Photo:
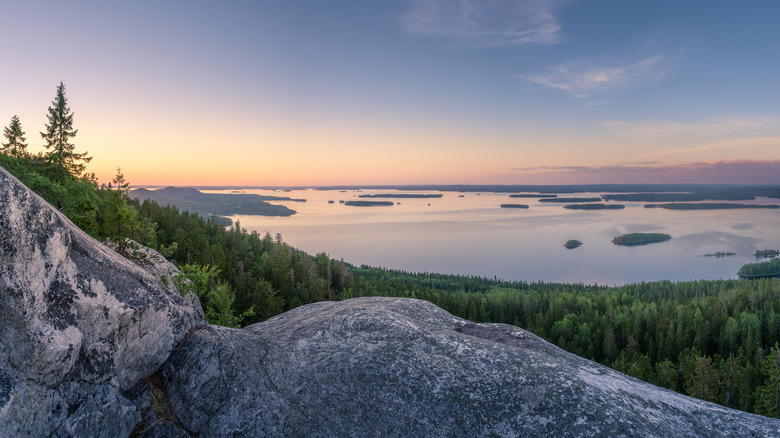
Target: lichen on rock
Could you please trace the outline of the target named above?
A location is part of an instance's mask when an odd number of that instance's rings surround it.
[[[120,394],[157,370],[188,332],[206,322],[197,299],[182,297],[150,273],[95,240],[79,229],[62,214],[0,168],[0,404],[0,437],[20,434],[45,435],[64,433],[78,435],[78,424],[88,424],[98,418],[114,421],[111,409],[120,409],[122,418],[132,421],[135,407]],[[94,436],[113,436],[115,429]]]
[[[567,352],[520,328],[503,324],[477,324],[455,317],[426,301],[395,298],[358,298],[344,301],[309,304],[241,330],[209,326],[193,334],[163,367],[165,389],[179,421],[190,433],[201,437],[238,436],[569,436],[593,437],[612,436],[780,436],[780,421],[733,410],[691,398],[640,381]]]

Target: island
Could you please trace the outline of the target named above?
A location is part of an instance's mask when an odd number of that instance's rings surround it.
[[[724,257],[733,256],[737,254],[735,252],[725,251],[717,251],[719,252],[704,254],[703,257],[711,257],[720,258]]]
[[[524,209],[528,209],[529,207],[528,205],[522,204],[501,204],[500,207],[503,208],[509,208]]]
[[[363,207],[386,206],[393,206],[395,202],[389,201],[373,201],[357,200],[355,201],[348,201],[344,202],[344,205],[351,206]]]
[[[643,208],[660,208],[674,210],[710,210],[733,209],[776,209],[780,208],[780,205],[772,204],[765,205],[753,204],[729,203],[667,203],[663,204],[645,204]]]
[[[578,247],[582,245],[582,243],[581,241],[572,239],[573,240],[568,240],[564,245],[565,248],[569,249],[573,249]]]
[[[603,200],[597,197],[589,198],[560,198],[556,197],[554,198],[545,198],[539,199],[539,202],[566,203],[591,202],[599,202]]]
[[[624,209],[626,205],[618,204],[570,204],[564,206],[565,209],[582,210],[615,210]]]
[[[679,202],[683,201],[687,202],[715,200],[722,201],[755,200],[755,195],[744,193],[735,193],[642,193],[620,194],[608,194],[602,196],[604,200],[628,201],[645,202]]]
[[[305,202],[305,200],[294,199],[287,197],[263,196],[254,194],[218,193],[204,193],[194,188],[186,187],[167,187],[162,189],[150,190],[143,188],[132,190],[128,193],[129,197],[142,201],[146,199],[154,200],[161,205],[171,205],[180,210],[198,214],[207,217],[212,215],[223,216],[239,215],[290,216],[297,212],[283,205],[270,204],[267,200]]]
[[[765,249],[763,250],[756,250],[754,254],[755,258],[771,258],[775,257],[780,256],[780,250],[772,249]]]
[[[670,240],[672,236],[661,233],[630,233],[615,237],[612,240],[613,244],[624,246],[636,246],[662,242]]]
[[[402,198],[400,199],[409,198],[441,198],[444,194],[417,194],[402,193],[398,194],[366,194],[357,196],[360,198]]]
[[[509,197],[512,198],[555,198],[558,196],[555,194],[539,194],[526,193],[522,194],[510,194]]]
[[[741,267],[738,272],[738,276],[741,278],[752,279],[761,278],[780,277],[780,259],[775,258],[768,261],[746,264]]]

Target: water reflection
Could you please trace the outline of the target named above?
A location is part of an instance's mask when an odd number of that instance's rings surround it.
[[[244,228],[275,234],[280,232],[289,244],[313,254],[323,252],[354,264],[365,264],[405,270],[477,275],[512,280],[621,284],[641,281],[734,278],[741,264],[756,261],[752,254],[757,249],[780,248],[780,211],[772,210],[679,211],[643,208],[643,203],[622,202],[626,209],[605,211],[566,211],[561,204],[540,203],[534,198],[521,199],[530,209],[501,209],[499,204],[518,201],[505,194],[444,192],[442,199],[398,199],[402,204],[385,207],[349,207],[338,201],[357,199],[358,194],[388,193],[388,190],[338,191],[294,190],[283,195],[308,199],[306,203],[281,202],[299,213],[290,217],[235,216]],[[614,246],[610,240],[621,233],[662,232],[674,236],[671,241],[639,247]],[[562,246],[569,239],[581,240],[584,245],[572,251]],[[735,256],[720,258],[700,256],[720,251],[733,251]],[[275,194],[271,191],[245,189],[246,193]],[[598,196],[602,193],[581,193],[578,197]]]

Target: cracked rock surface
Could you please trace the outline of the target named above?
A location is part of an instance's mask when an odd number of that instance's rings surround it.
[[[95,240],[79,229],[62,214],[0,167],[0,436],[127,436],[141,417],[138,409],[120,393],[157,370],[187,333],[205,322],[199,301],[183,297],[166,287],[153,275]]]
[[[391,298],[358,298],[340,302],[324,302],[307,305],[243,329],[208,326],[194,333],[163,367],[164,386],[177,417],[188,433],[202,437],[233,436],[448,436],[555,437],[648,436],[655,437],[780,436],[780,421],[733,410],[658,388],[564,351],[520,328],[501,324],[476,324],[455,317],[427,301]]]

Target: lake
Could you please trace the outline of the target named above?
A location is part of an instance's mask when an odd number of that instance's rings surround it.
[[[246,189],[245,193],[303,198],[308,202],[278,202],[299,212],[291,217],[231,216],[244,228],[274,235],[281,233],[286,243],[312,254],[323,252],[334,258],[358,265],[363,264],[416,272],[474,275],[509,280],[564,282],[611,285],[660,280],[689,280],[737,278],[736,273],[743,264],[756,261],[753,252],[758,249],[780,249],[780,210],[761,209],[686,211],[643,208],[644,202],[619,202],[627,207],[622,210],[587,211],[565,210],[563,204],[541,203],[535,198],[511,198],[505,193],[418,192],[385,190],[294,190],[287,192]],[[443,193],[442,198],[422,199],[391,199],[401,204],[381,207],[344,206],[339,201],[357,200],[359,195],[380,193]],[[628,247],[613,245],[611,238],[630,232],[661,232],[674,236],[671,241],[643,246]],[[579,248],[568,250],[563,245],[569,238],[584,242]],[[734,256],[719,258],[702,256],[721,251],[736,252]],[[499,208],[505,203],[529,204],[529,209]],[[605,193],[561,194],[567,197],[597,197]],[[758,198],[750,203],[777,204],[779,199]],[[213,193],[227,193],[231,191],[209,190]]]

